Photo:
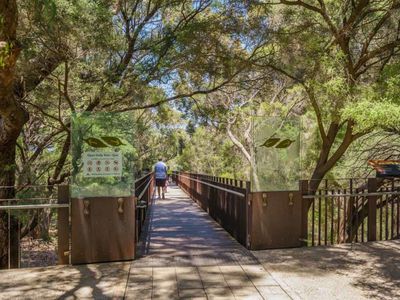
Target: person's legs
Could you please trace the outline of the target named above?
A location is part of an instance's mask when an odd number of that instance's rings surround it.
[[[161,196],[162,180],[156,178],[156,184],[158,195],[158,197],[160,200]]]
[[[166,179],[163,179],[160,185],[161,185],[162,191],[162,199],[165,199],[166,187]]]

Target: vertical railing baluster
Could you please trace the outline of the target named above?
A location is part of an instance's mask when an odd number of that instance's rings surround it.
[[[320,189],[319,193],[318,204],[318,245],[321,245],[321,210],[322,192]]]
[[[353,242],[353,223],[354,205],[354,201],[355,197],[353,195],[353,179],[350,179],[350,195],[351,195],[349,199],[349,219],[348,221],[350,226],[349,230],[350,234],[349,241],[352,242]]]
[[[364,242],[364,205],[365,203],[364,198],[365,200],[364,196],[362,196],[360,197],[361,203],[361,209],[360,213],[361,217],[361,234],[360,239],[361,237],[361,242]],[[361,193],[364,193],[364,190],[361,190]]]
[[[388,240],[389,236],[388,220],[389,214],[389,210],[388,212],[389,206],[389,196],[387,195],[385,195],[386,200],[385,207],[386,205],[385,214],[385,240]],[[388,192],[388,188],[386,188],[385,191]]]
[[[390,196],[391,202],[391,239],[394,239],[394,230],[395,226],[394,221],[394,198],[392,198],[396,196],[392,195]],[[391,186],[391,190],[393,193],[394,189],[394,179],[392,179]]]
[[[355,205],[356,223],[355,228],[356,232],[355,241],[358,242],[359,228],[359,195],[358,197],[359,189],[357,188],[356,187],[355,192],[358,195],[356,196],[355,197]]]
[[[396,199],[397,211],[397,217],[396,215],[397,223],[397,238],[400,238],[400,209],[399,200],[400,196],[398,195],[396,195]]]
[[[340,226],[341,216],[340,218],[341,210],[341,201],[342,197],[338,197],[337,200],[338,204],[337,221],[337,243],[341,243],[340,234]],[[340,194],[340,189],[339,192]]]
[[[312,246],[315,246],[315,198],[316,200],[315,196],[312,200]]]
[[[328,235],[328,202],[329,204],[328,197],[328,187],[327,180],[325,180],[325,189],[324,206],[324,244],[327,245]]]
[[[330,238],[331,246],[334,242],[334,200],[335,202],[334,194],[334,190],[332,190],[332,197],[330,202],[331,204],[331,223],[330,234]]]
[[[380,230],[379,237],[380,240],[383,240],[383,207],[384,199],[384,195],[381,195],[379,199],[380,199],[379,212],[380,217],[379,218],[379,226]]]

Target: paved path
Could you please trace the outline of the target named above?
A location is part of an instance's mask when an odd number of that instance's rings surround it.
[[[400,299],[400,240],[373,242],[352,245],[348,244],[333,246],[258,251],[253,253],[259,260],[281,284],[287,285],[303,299]]]

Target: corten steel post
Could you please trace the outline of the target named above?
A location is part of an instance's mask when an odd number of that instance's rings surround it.
[[[251,235],[251,249],[256,250],[285,248],[300,247],[302,243],[302,196],[300,191],[277,191],[275,192],[258,192],[252,193],[252,212]]]
[[[70,208],[58,208],[57,228],[58,232],[58,248],[57,252],[58,256],[58,264],[63,265],[70,263],[70,224],[69,220],[70,214]],[[58,204],[70,204],[69,189],[69,185],[59,185],[58,188]]]
[[[303,198],[302,201],[301,223],[301,238],[300,236],[301,242],[301,246],[307,246],[308,244],[308,213],[310,205],[309,206],[310,201],[314,201],[312,200],[307,200]],[[301,197],[302,197],[309,194],[309,181],[307,180],[300,180],[299,184],[300,184]]]
[[[131,260],[135,258],[136,238],[136,206],[135,195],[127,197],[107,197],[71,198],[71,264],[80,264]]]
[[[251,249],[251,232],[252,212],[252,203],[251,186],[251,182],[246,181],[246,189],[245,198],[244,200],[246,204],[246,247],[247,249]],[[237,186],[237,183],[235,179],[235,186]]]
[[[9,245],[8,243],[9,249],[8,253],[9,259],[9,267],[12,268],[19,268],[20,266],[20,255],[21,257],[20,241],[21,237],[20,236],[20,222],[18,218],[16,217],[11,216],[10,211],[8,211],[8,217],[7,219],[8,225]],[[13,201],[12,201],[8,203],[13,203]]]
[[[374,196],[372,195],[368,196],[368,241],[376,241],[376,231],[377,211],[377,204],[378,196]],[[369,178],[368,181],[368,193],[372,193],[377,191],[377,182],[376,178]]]

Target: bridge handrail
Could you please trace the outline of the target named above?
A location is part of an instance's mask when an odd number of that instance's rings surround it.
[[[243,193],[242,193],[228,189],[212,184],[202,181],[198,179],[192,178],[178,173],[177,175],[181,177],[187,178],[187,179],[198,182],[203,184],[225,192],[233,194],[238,196],[241,197],[245,198],[247,196]]]
[[[149,177],[150,179],[147,184],[143,190],[139,195],[137,199],[140,200],[141,200],[141,199],[147,191],[153,179],[153,177],[151,174]]]
[[[361,197],[374,196],[393,195],[400,195],[400,192],[369,192],[365,193],[353,193],[347,194],[349,193],[335,194],[323,194],[307,195],[303,195],[303,198],[307,199],[322,198],[326,198],[345,197]]]
[[[70,205],[68,204],[37,204],[33,205],[8,205],[0,206],[0,211],[3,210],[15,210],[32,209],[36,209],[55,208],[69,208]]]

